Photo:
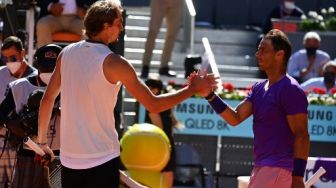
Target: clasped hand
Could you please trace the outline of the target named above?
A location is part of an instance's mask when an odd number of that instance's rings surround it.
[[[194,72],[189,75],[187,79],[188,79],[189,88],[190,86],[197,94],[202,96],[203,97],[208,96],[212,91],[217,89],[218,80],[219,78],[214,76],[214,74],[209,74],[203,71],[197,71],[199,72]]]

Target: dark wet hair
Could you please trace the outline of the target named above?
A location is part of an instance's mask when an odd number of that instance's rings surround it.
[[[283,61],[286,68],[291,55],[292,49],[291,43],[285,33],[280,30],[276,29],[273,29],[267,33],[264,38],[264,39],[268,39],[271,40],[274,50],[277,51],[283,50],[284,52],[284,59]]]

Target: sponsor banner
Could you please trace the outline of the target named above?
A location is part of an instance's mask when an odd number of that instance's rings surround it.
[[[197,98],[190,98],[175,106],[174,111],[178,120],[179,120],[184,124],[185,128],[181,130],[178,130],[174,133],[181,134],[212,135],[216,136],[221,135],[221,136],[242,137],[252,138],[253,136],[252,128],[253,118],[252,116],[247,119],[239,125],[234,127],[225,122],[221,117],[214,112],[206,100]],[[308,107],[309,129],[310,137],[311,141],[315,141],[336,142],[336,107],[311,105]],[[139,122],[143,124],[145,115],[145,108],[140,104],[139,115]],[[236,107],[240,101],[230,100],[226,100],[227,103],[233,107]]]

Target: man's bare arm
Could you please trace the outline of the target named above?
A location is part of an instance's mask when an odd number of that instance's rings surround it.
[[[288,122],[291,130],[295,136],[294,149],[294,157],[306,160],[309,154],[309,150],[310,146],[308,128],[308,119],[307,114],[301,113],[302,114],[288,115],[287,118]]]
[[[215,79],[210,79],[198,77],[194,79],[189,85],[175,93],[164,94],[157,96],[153,95],[147,86],[138,78],[134,69],[125,59],[120,56],[112,54],[105,59],[103,67],[104,72],[105,76],[109,82],[114,83],[121,81],[129,92],[152,113],[156,113],[170,108],[195,94],[196,92],[201,93],[210,93],[215,83]]]
[[[295,137],[294,146],[294,171],[296,171],[295,166],[295,160],[302,161],[307,161],[307,160],[309,153],[310,145],[308,129],[308,119],[307,114],[301,113],[300,114],[290,115],[287,116],[287,120],[289,124],[290,128],[294,135]],[[303,177],[293,175],[292,186],[294,188],[303,188],[304,186],[303,181]]]
[[[38,120],[39,127],[38,128],[38,137],[39,135],[38,142],[41,143],[47,143],[47,134],[49,122],[51,117],[52,111],[56,97],[59,95],[60,89],[61,79],[61,75],[60,71],[62,52],[58,57],[57,61],[56,62],[56,66],[51,78],[51,79],[44,94],[40,104]]]
[[[231,106],[228,106],[225,110],[225,111],[220,114],[223,119],[228,123],[233,126],[235,126],[239,124],[246,119],[251,115],[252,115],[252,103],[246,100],[242,102],[236,107],[236,109],[231,108]]]

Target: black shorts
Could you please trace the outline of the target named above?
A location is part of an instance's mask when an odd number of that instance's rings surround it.
[[[72,169],[62,166],[62,170],[61,174],[62,178],[62,188],[90,188],[94,187],[105,188],[119,188],[119,175],[120,163],[120,159],[121,158],[117,157],[105,163],[95,167],[87,169]]]

